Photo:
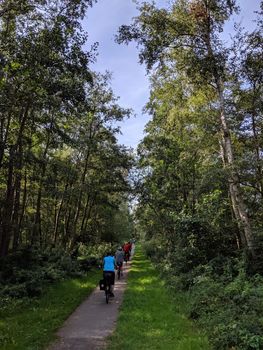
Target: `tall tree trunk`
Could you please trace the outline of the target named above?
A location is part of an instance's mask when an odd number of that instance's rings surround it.
[[[252,109],[251,113],[252,127],[253,136],[254,140],[253,144],[256,157],[257,164],[256,165],[256,178],[257,186],[261,195],[262,198],[263,196],[263,180],[262,175],[263,175],[261,163],[260,150],[260,143],[257,130],[256,123],[256,114],[255,99],[254,94],[255,96],[255,86],[253,86],[253,94]]]
[[[221,136],[221,142],[224,158],[224,162],[228,175],[229,190],[232,203],[233,210],[235,214],[238,225],[241,231],[243,230],[247,246],[252,256],[255,256],[254,238],[249,219],[247,213],[247,209],[243,199],[243,195],[240,187],[240,183],[238,174],[235,168],[233,152],[230,131],[226,119],[225,106],[223,94],[222,84],[219,78],[216,76],[216,82],[220,105],[220,114]]]
[[[55,221],[53,236],[53,242],[55,243],[57,242],[58,234],[58,228],[60,216],[64,202],[65,197],[69,184],[68,182],[67,182],[64,189],[61,200],[60,199],[59,207],[56,214]]]
[[[39,243],[41,247],[43,240],[42,234],[41,219],[42,221],[41,212],[41,207],[43,188],[44,183],[44,179],[46,172],[46,167],[47,155],[50,144],[51,139],[51,135],[53,127],[53,115],[52,118],[50,126],[48,130],[47,131],[47,139],[45,148],[43,153],[42,160],[42,165],[39,183],[39,187],[37,197],[37,201],[35,217],[34,222],[33,232],[31,242],[32,245],[36,243]]]
[[[85,209],[83,215],[81,227],[81,233],[83,234],[86,230],[87,226],[87,222],[91,215],[91,212],[96,199],[96,192],[91,198],[90,195],[87,199]]]
[[[80,231],[82,235],[84,232],[84,227],[87,215],[87,213],[89,205],[90,200],[90,196],[88,194],[85,206],[83,213],[81,225]]]
[[[4,256],[8,253],[10,241],[12,237],[13,232],[12,221],[14,214],[17,215],[14,210],[18,209],[19,205],[14,209],[14,196],[15,191],[14,176],[16,176],[17,180],[17,196],[19,193],[18,187],[21,185],[19,184],[21,180],[19,180],[22,162],[21,154],[22,152],[22,138],[29,112],[29,101],[27,101],[26,106],[22,108],[19,116],[19,120],[20,124],[15,145],[10,146],[9,162],[8,169],[7,184],[5,204],[1,211],[1,218],[2,226],[0,237],[1,235],[0,251],[0,255]],[[19,161],[16,163],[17,155]]]
[[[7,137],[8,139],[10,125],[11,119],[11,111],[9,111],[6,123],[6,125],[4,125],[4,118],[5,117],[1,116],[1,133],[0,150],[0,168],[2,167],[3,157],[4,157],[4,153],[6,149]]]
[[[22,151],[22,140],[20,140],[20,144],[18,148],[17,161],[16,175],[15,180],[14,189],[15,193],[14,204],[12,219],[13,235],[13,248],[15,251],[18,245],[19,233],[19,221],[20,201],[21,186],[22,172],[22,156],[23,158]]]
[[[208,7],[206,7],[208,12],[206,33],[205,34],[205,39],[208,57],[210,58],[213,69],[213,75],[215,80],[216,90],[218,96],[220,111],[219,120],[221,131],[221,145],[223,153],[223,163],[226,169],[228,176],[229,191],[232,203],[232,205],[240,231],[240,236],[244,235],[246,243],[246,246],[253,257],[255,257],[255,240],[247,213],[247,208],[244,201],[239,179],[238,173],[235,167],[232,143],[230,130],[226,118],[224,94],[224,85],[221,74],[218,68],[218,63],[211,44],[211,19]]]
[[[12,229],[11,225],[12,209],[13,211],[14,193],[13,176],[14,168],[14,155],[15,153],[14,146],[11,146],[10,149],[9,162],[8,169],[7,186],[5,200],[5,204],[2,208],[1,212],[0,241],[0,256],[3,257],[7,255],[8,253],[11,236]]]
[[[13,249],[17,249],[16,248],[21,241],[21,234],[22,224],[24,216],[26,206],[27,196],[27,174],[25,169],[24,180],[23,197],[22,201],[20,217],[19,219],[17,231],[17,238],[16,236],[17,242],[14,238],[14,245]]]
[[[65,221],[64,232],[64,236],[62,242],[64,246],[67,246],[69,241],[70,241],[70,231],[69,233],[70,226],[71,214],[72,210],[71,206],[70,206],[67,213],[65,215]]]
[[[89,160],[90,154],[90,150],[88,149],[85,159],[85,162],[83,171],[81,177],[80,186],[80,190],[77,202],[77,205],[73,222],[73,226],[72,239],[71,247],[73,247],[76,239],[77,232],[77,225],[81,209],[82,203],[83,188],[85,183],[86,174],[87,174]]]

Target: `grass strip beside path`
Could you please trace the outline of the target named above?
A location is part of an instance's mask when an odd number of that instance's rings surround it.
[[[75,309],[93,290],[96,286],[101,275],[101,271],[90,271],[86,277],[62,281],[54,285],[47,288],[45,293],[40,298],[30,300],[23,302],[15,309],[13,305],[0,311],[0,350],[36,350],[43,349],[51,340],[55,338],[55,332]]]
[[[132,261],[132,265],[128,279],[128,286],[124,296],[124,300],[121,308],[116,330],[110,340],[108,350],[134,350],[145,349],[150,350],[155,349],[162,350],[206,350],[210,349],[206,337],[195,328],[192,322],[185,317],[180,310],[184,309],[184,305],[178,305],[177,302],[183,303],[181,295],[178,294],[178,299],[171,296],[164,283],[159,277],[158,271],[156,271],[150,262],[143,254],[141,248],[136,248],[136,253]]]

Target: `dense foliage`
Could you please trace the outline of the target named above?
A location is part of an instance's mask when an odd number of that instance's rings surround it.
[[[238,9],[234,0],[181,0],[171,1],[169,9],[160,9],[154,3],[144,2],[139,7],[140,13],[131,24],[120,27],[117,41],[126,43],[135,40],[140,50],[140,62],[146,64],[151,80],[151,94],[146,109],[152,117],[146,128],[147,135],[138,147],[138,169],[136,183],[138,201],[136,217],[138,229],[145,239],[145,249],[165,274],[171,287],[191,292],[192,305],[188,314],[204,326],[215,349],[259,349],[263,348],[262,279],[263,268],[262,253],[262,216],[263,212],[262,189],[262,58],[262,18],[259,13],[256,29],[249,34],[236,25],[236,34],[226,46],[222,39],[223,26]]]
[[[49,247],[53,245],[69,251],[73,251],[80,242],[98,243],[102,240],[109,241],[119,240],[118,235],[123,234],[121,220],[130,221],[127,203],[127,192],[129,188],[127,177],[128,171],[132,164],[132,157],[129,151],[117,143],[116,135],[119,131],[115,123],[130,115],[130,110],[121,108],[109,85],[110,79],[109,74],[102,75],[91,72],[89,66],[96,56],[96,44],[87,52],[82,49],[88,35],[81,29],[81,21],[87,8],[92,5],[92,0],[70,1],[54,1],[28,0],[22,1],[4,0],[0,6],[0,104],[0,256],[4,257],[23,246]]]
[[[3,311],[9,305],[18,303],[19,298],[21,303],[23,298],[25,299],[33,297],[37,297],[47,290],[47,286],[53,283],[70,278],[83,277],[92,269],[99,269],[101,265],[103,256],[109,251],[116,251],[116,244],[102,242],[104,243],[90,245],[79,244],[75,250],[70,254],[63,249],[55,246],[43,249],[28,246],[20,248],[1,260],[0,269],[0,307]]]
[[[129,189],[128,174],[133,162],[131,151],[117,143],[118,128],[117,123],[130,115],[132,111],[120,107],[110,85],[110,73],[102,74],[91,72],[90,67],[96,56],[96,43],[87,51],[83,50],[88,34],[83,31],[81,24],[87,10],[96,1],[88,0],[45,1],[41,0],[5,0],[0,2],[0,293],[1,307],[9,303],[10,298],[32,297],[41,294],[48,283],[81,274],[93,265],[98,266],[102,256],[111,246],[130,237],[133,229],[130,211],[128,205],[128,193]]]
[[[117,41],[127,43],[135,39],[140,50],[139,57],[141,62],[146,64],[151,83],[151,93],[146,109],[152,117],[146,128],[147,134],[138,148],[137,170],[132,173],[135,185],[137,230],[145,240],[145,249],[162,271],[171,287],[190,293],[189,315],[205,328],[215,349],[263,349],[262,283],[263,263],[262,256],[263,238],[262,229],[263,207],[262,156],[263,152],[262,119],[262,4],[255,30],[248,34],[236,25],[236,34],[226,46],[222,39],[224,24],[239,10],[235,0],[179,0],[170,2],[170,9],[160,9],[152,2],[143,2],[139,7],[139,14],[130,25],[120,27]],[[94,74],[89,68],[96,55],[96,44],[87,52],[83,49],[87,36],[80,26],[87,9],[96,1],[88,0],[21,0],[2,0],[0,6],[0,265],[0,294],[2,305],[12,297],[30,297],[40,294],[46,283],[77,274],[97,263],[110,242],[122,241],[132,235],[133,223],[128,204],[129,173],[134,163],[130,151],[117,143],[117,122],[130,115],[130,110],[121,108],[110,87],[110,75]]]

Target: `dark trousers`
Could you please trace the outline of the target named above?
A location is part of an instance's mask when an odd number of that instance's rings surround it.
[[[114,285],[115,281],[115,272],[113,271],[103,271],[103,279],[104,277],[105,281],[110,281],[108,282],[112,285]]]

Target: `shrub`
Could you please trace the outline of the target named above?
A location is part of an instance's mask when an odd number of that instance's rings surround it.
[[[149,241],[145,241],[143,244],[143,248],[146,255],[147,256],[156,262],[161,263],[159,262],[164,262],[165,259],[166,261],[167,253],[167,244],[164,239],[160,238],[153,238]]]
[[[107,252],[111,251],[110,252],[114,253],[116,250],[118,248],[110,243],[104,242],[99,243],[101,244],[96,244],[91,246],[83,245],[85,244],[80,244],[78,250],[79,256],[78,261],[80,265],[82,270],[87,271],[94,267],[101,265],[103,256],[105,256]]]
[[[222,275],[216,275],[210,265],[206,272],[196,278],[191,290],[190,316],[198,321],[199,324],[206,329],[214,349],[228,349],[233,348],[246,350],[263,348],[263,332],[262,328],[263,322],[263,278],[258,275],[248,278],[244,270],[244,264],[242,260],[233,259],[233,265],[232,270],[239,272],[235,272],[230,280],[229,268],[228,267]]]
[[[41,294],[45,285],[52,282],[65,278],[68,276],[78,276],[81,274],[80,265],[76,260],[72,259],[70,255],[60,249],[51,248],[51,249],[41,250],[35,247],[25,247],[3,259],[2,259],[0,267],[0,296],[16,298],[29,297],[37,296]],[[3,302],[1,299],[0,303],[2,307]]]
[[[188,311],[191,318],[195,320],[200,327],[204,328],[214,349],[219,350],[229,349],[256,350],[263,349],[263,276],[256,274],[249,259],[246,255],[234,250],[232,245],[233,241],[226,236],[212,230],[211,226],[204,222],[194,218],[183,217],[175,220],[174,231],[167,234],[165,238],[154,238],[144,244],[144,248],[146,253],[158,267],[172,291],[184,290],[189,297]],[[259,266],[259,259],[255,262]]]

